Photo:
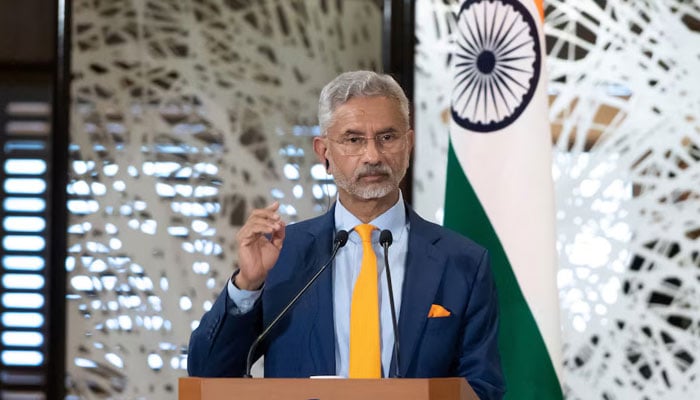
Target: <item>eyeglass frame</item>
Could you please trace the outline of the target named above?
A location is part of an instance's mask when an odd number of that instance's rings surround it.
[[[373,137],[369,137],[362,135],[355,135],[351,134],[347,135],[341,139],[334,139],[327,135],[323,137],[339,145],[339,147],[344,156],[359,156],[366,153],[369,141],[373,139],[378,152],[382,154],[394,154],[398,153],[406,148],[408,133],[408,131],[401,133],[400,133],[393,130],[385,132],[379,133]],[[395,135],[397,140],[402,140],[402,147],[391,151],[384,149],[378,140],[382,135]],[[348,153],[345,148],[347,139],[358,139],[364,142],[362,149],[359,153]]]

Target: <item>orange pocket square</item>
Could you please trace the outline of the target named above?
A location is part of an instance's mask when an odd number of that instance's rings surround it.
[[[438,304],[432,304],[428,315],[428,318],[433,318],[448,317],[452,314],[447,309],[442,306]]]

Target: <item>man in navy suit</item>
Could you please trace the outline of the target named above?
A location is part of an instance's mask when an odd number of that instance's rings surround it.
[[[372,237],[378,269],[381,364],[382,376],[423,377],[465,377],[481,399],[501,399],[505,390],[497,344],[498,317],[496,293],[486,250],[468,239],[421,218],[403,200],[399,185],[407,170],[415,133],[410,129],[408,100],[399,85],[389,76],[366,71],[343,73],[323,88],[319,103],[319,121],[322,134],[313,141],[315,153],[335,180],[339,196],[331,210],[321,216],[286,227],[278,212],[278,202],[254,211],[236,235],[238,250],[238,268],[210,311],[205,314],[190,340],[188,370],[191,376],[242,376],[245,372],[247,352],[255,338],[331,256],[335,232],[342,230],[350,231],[348,243],[338,251],[336,259],[262,343],[260,353],[265,355],[265,377],[307,377],[317,375],[348,376],[350,309],[353,286],[359,272],[363,248],[354,227],[367,222],[377,227]],[[399,364],[394,353],[394,336],[382,248],[378,244],[379,230],[389,229],[394,237],[389,254],[394,297],[398,314]]]

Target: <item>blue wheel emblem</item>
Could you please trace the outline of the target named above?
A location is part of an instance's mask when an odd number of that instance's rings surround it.
[[[491,0],[471,1],[467,0],[462,6],[457,19],[454,82],[451,110],[453,120],[465,129],[485,133],[500,130],[512,123],[524,110],[532,98],[539,79],[541,64],[540,44],[536,24],[528,10],[518,0]]]

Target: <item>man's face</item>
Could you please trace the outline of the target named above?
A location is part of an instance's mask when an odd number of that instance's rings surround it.
[[[315,149],[320,158],[329,159],[330,171],[333,175],[341,196],[348,195],[360,200],[379,199],[396,192],[409,164],[409,158],[413,143],[413,133],[409,128],[401,113],[397,101],[384,97],[357,97],[350,100],[335,110],[326,138],[317,138]],[[349,155],[348,149],[341,142],[358,137],[368,139],[363,150],[356,154]],[[373,139],[380,137],[390,137],[384,135],[395,135],[401,144],[398,150],[390,151]]]

